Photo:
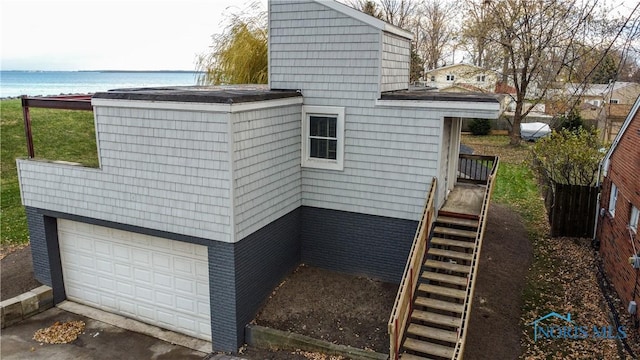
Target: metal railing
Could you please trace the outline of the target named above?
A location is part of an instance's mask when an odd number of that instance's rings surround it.
[[[407,326],[407,322],[412,312],[413,301],[425,253],[428,247],[428,242],[431,236],[432,227],[435,216],[435,206],[436,178],[433,178],[420,221],[418,225],[414,239],[405,268],[388,325],[388,332],[390,336],[390,357],[397,360],[399,356],[400,347],[404,337]]]
[[[468,283],[461,321],[461,326],[458,333],[458,340],[455,346],[452,360],[458,360],[462,359],[465,345],[467,332],[466,331],[470,317],[469,314],[472,304],[473,296],[475,288],[475,280],[477,276],[478,266],[482,245],[490,200],[492,193],[499,162],[497,157],[491,157],[491,167],[486,179],[486,188],[484,196],[483,203],[480,215],[480,219],[475,242],[475,246],[471,263],[471,267],[468,279]]]
[[[457,180],[460,182],[486,184],[489,177],[493,172],[498,159],[493,156],[463,154],[459,154],[459,162],[458,167],[459,175]]]

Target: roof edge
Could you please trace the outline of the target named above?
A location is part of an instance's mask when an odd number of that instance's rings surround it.
[[[350,17],[383,31],[408,39],[413,41],[413,35],[412,33],[362,12],[334,0],[312,0],[317,3],[323,5]]]

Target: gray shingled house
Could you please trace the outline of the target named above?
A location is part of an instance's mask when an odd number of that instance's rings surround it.
[[[244,342],[244,329],[273,288],[300,263],[399,283],[432,179],[437,177],[436,208],[441,206],[456,182],[461,118],[497,118],[500,104],[493,96],[473,94],[441,94],[409,89],[410,33],[333,1],[309,0],[292,1],[272,0],[269,5],[269,86],[128,89],[97,93],[93,97],[99,169],[31,159],[17,159],[22,199],[27,213],[36,278],[53,288],[56,303],[68,299],[212,342],[212,349],[234,351]]]

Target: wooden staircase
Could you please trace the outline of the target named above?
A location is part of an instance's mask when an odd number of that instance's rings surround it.
[[[470,273],[479,225],[479,219],[469,219],[468,215],[457,216],[451,213],[436,218],[429,249],[426,253],[413,303],[405,338],[401,347],[401,359],[407,360],[430,359],[451,359],[455,352],[455,345],[458,340],[465,300],[469,284],[468,277]]]

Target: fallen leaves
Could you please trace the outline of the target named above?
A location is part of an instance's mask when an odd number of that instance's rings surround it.
[[[525,311],[521,320],[523,324],[523,359],[546,359],[551,358],[574,359],[596,358],[603,359],[625,359],[630,357],[620,349],[616,340],[591,336],[585,339],[540,339],[534,341],[533,326],[528,324],[552,311],[563,315],[570,313],[576,326],[599,327],[612,325],[609,316],[609,311],[603,294],[598,284],[597,253],[589,246],[589,240],[570,238],[556,238],[552,239],[537,239],[535,261],[541,261],[546,266],[538,266],[534,282],[537,289],[545,290],[538,296],[526,299]],[[629,325],[626,333],[635,333]],[[627,341],[637,343],[636,336]]]
[[[52,326],[37,330],[32,338],[40,343],[57,344],[66,344],[75,341],[80,334],[85,330],[85,323],[82,321],[70,321],[68,322],[55,322]]]
[[[293,354],[298,354],[303,356],[307,359],[312,360],[344,360],[345,358],[341,356],[332,355],[328,355],[320,353],[312,352],[301,351],[297,351]]]

